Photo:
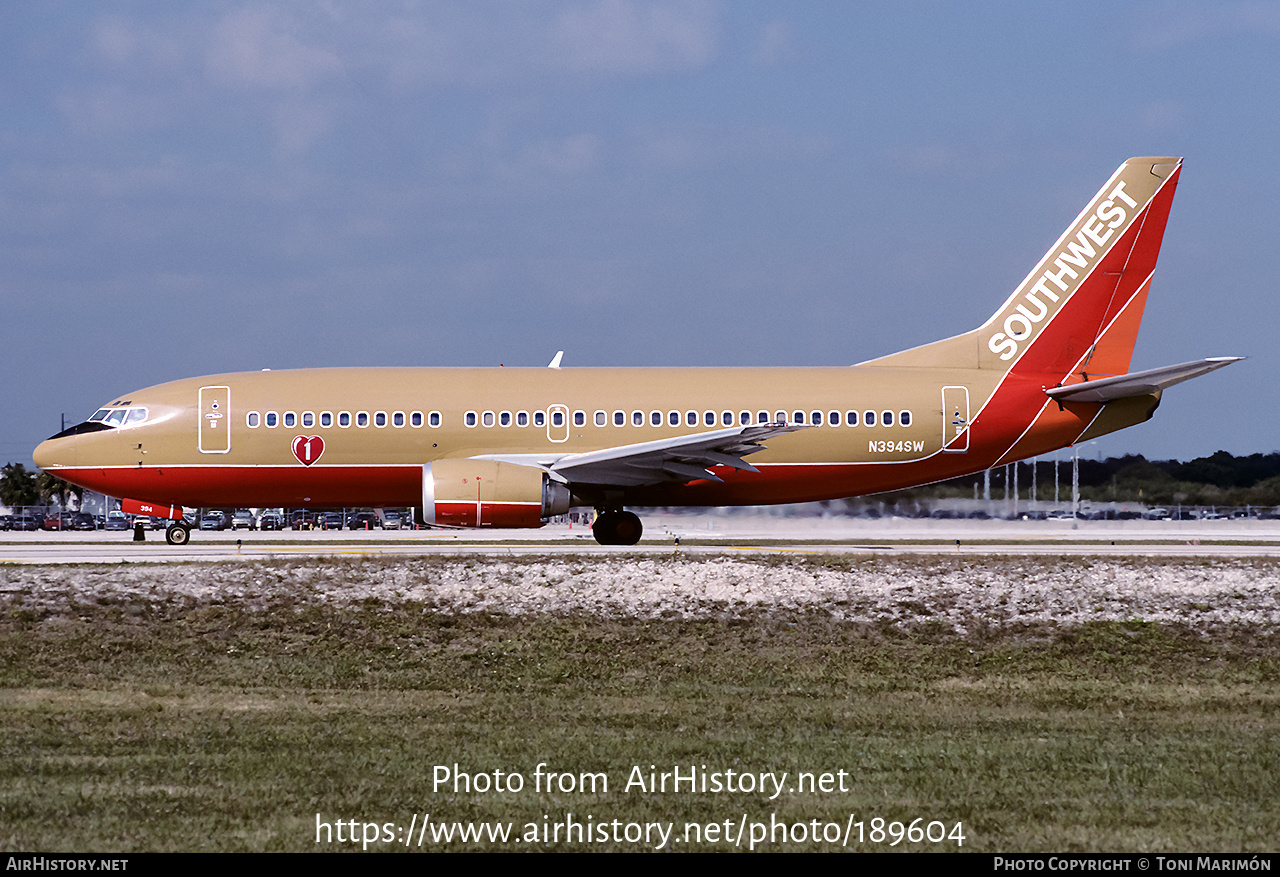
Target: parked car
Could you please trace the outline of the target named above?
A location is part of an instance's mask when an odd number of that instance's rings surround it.
[[[97,529],[97,522],[92,514],[82,512],[75,515],[72,520],[71,529],[79,531],[93,531]]]
[[[222,512],[215,511],[207,513],[200,518],[199,530],[215,530],[220,531],[225,529],[227,525],[226,520]]]
[[[375,514],[370,512],[361,512],[349,517],[348,528],[354,530],[371,530],[378,527],[379,523]]]
[[[262,514],[259,520],[259,525],[262,530],[270,530],[274,531],[283,530],[287,524],[285,518],[281,513],[270,512]]]
[[[344,523],[344,515],[340,512],[328,512],[323,515],[321,526],[325,530],[332,530],[330,529],[342,530]]]
[[[245,529],[252,531],[257,529],[257,524],[251,512],[242,509],[234,512],[231,521],[231,526],[232,530]]]
[[[397,530],[401,528],[402,524],[401,518],[399,512],[390,511],[384,512],[383,523],[383,529],[393,529]]]
[[[117,511],[112,511],[107,516],[106,523],[103,529],[112,531],[121,530],[128,530],[132,528],[130,520],[123,512]]]
[[[317,524],[314,513],[304,510],[299,510],[294,512],[291,521],[291,528],[294,530],[314,530]]]
[[[12,529],[16,531],[38,531],[40,528],[40,522],[36,517],[29,515],[16,515],[13,519]]]

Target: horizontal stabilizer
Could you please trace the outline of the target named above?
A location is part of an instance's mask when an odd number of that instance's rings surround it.
[[[1174,385],[1210,372],[1240,360],[1245,357],[1214,357],[1201,360],[1052,388],[1044,391],[1051,397],[1059,401],[1106,402],[1123,398],[1153,394]]]

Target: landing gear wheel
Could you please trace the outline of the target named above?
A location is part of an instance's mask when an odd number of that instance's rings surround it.
[[[593,535],[598,543],[604,545],[634,545],[638,543],[644,530],[638,516],[633,513],[624,511],[607,511],[599,514],[593,525]]]
[[[169,545],[182,546],[188,544],[190,537],[190,528],[181,523],[176,523],[169,526],[166,531],[166,540]]]

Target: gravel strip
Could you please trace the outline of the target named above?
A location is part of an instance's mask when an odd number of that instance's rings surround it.
[[[757,559],[719,557],[625,558],[458,559],[248,562],[240,565],[112,565],[77,567],[12,567],[0,569],[0,606],[62,614],[84,603],[238,603],[263,612],[287,601],[339,606],[423,604],[447,613],[587,613],[610,617],[725,618],[772,609],[826,612],[840,619],[908,624],[934,620],[962,632],[976,622],[998,626],[1028,623],[1072,625],[1095,621],[1140,621],[1176,623],[1204,631],[1225,624],[1280,629],[1280,562],[1268,559],[1200,560],[1196,559],[964,558],[911,557],[806,559],[779,556]]]

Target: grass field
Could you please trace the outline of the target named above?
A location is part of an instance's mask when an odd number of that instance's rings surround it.
[[[805,827],[803,840],[780,841],[776,828],[765,850],[839,849],[812,835],[863,822],[861,849],[1028,851],[1275,851],[1280,835],[1280,643],[1276,630],[1243,623],[1198,627],[1133,619],[1064,625],[915,622],[851,621],[814,606],[737,608],[696,617],[630,617],[577,610],[514,616],[491,611],[447,611],[422,600],[369,598],[355,605],[334,605],[299,587],[197,600],[162,593],[40,598],[39,571],[9,580],[0,637],[0,846],[9,850],[73,851],[362,849],[336,839],[336,822],[360,837],[374,823],[377,850],[399,850],[410,821],[511,823],[510,840],[424,841],[422,849],[652,849],[656,838],[613,840],[613,822],[674,825],[667,849],[732,849],[741,822]],[[704,767],[708,774],[787,772],[784,792],[626,789],[635,767],[645,776]],[[437,788],[438,770],[455,766],[471,775],[519,772],[521,791]],[[962,831],[965,840],[891,844],[893,826],[919,819]],[[395,564],[305,563],[320,578],[379,574]],[[589,840],[542,837],[569,815],[587,828]],[[578,787],[534,790],[538,764]],[[798,773],[827,774],[830,791],[796,789]],[[686,822],[721,827],[685,843]],[[89,569],[106,580],[134,574],[127,566]],[[187,576],[224,574],[215,566],[182,568]],[[876,817],[887,821],[880,843],[870,837]],[[540,837],[516,843],[531,823]],[[317,846],[317,820],[330,827]]]

